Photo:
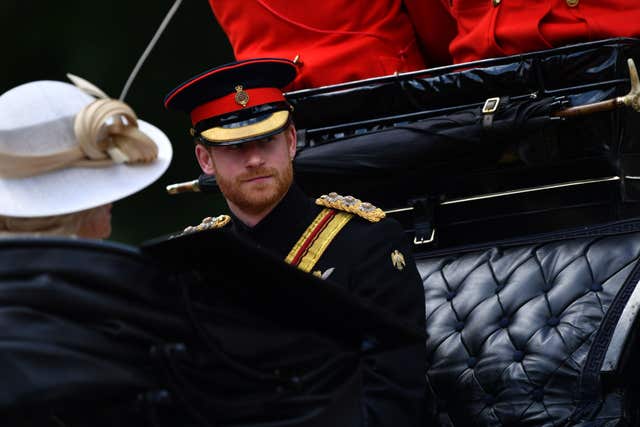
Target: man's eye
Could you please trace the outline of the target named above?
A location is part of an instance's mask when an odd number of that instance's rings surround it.
[[[215,147],[215,150],[222,153],[229,153],[235,151],[237,151],[239,146],[237,145],[224,145],[226,146],[221,146]]]

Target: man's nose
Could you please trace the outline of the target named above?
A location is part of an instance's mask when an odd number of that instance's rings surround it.
[[[251,142],[247,143],[243,146],[245,157],[245,163],[247,167],[255,167],[260,166],[264,164],[264,157],[262,151],[257,144]]]

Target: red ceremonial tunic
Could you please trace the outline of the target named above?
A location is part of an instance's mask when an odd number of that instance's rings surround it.
[[[454,20],[457,34],[451,35],[451,23],[445,20],[441,20],[430,28],[416,29],[419,34],[429,32],[431,39],[422,42],[439,46],[448,45],[454,63],[457,63],[547,49],[569,44],[598,40],[613,37],[640,37],[640,0],[424,0],[419,8],[408,8],[413,15],[412,21],[418,26],[420,22],[429,22],[427,16],[448,10]],[[418,0],[404,0],[409,4]]]
[[[300,61],[299,76],[288,90],[315,87],[425,68],[412,25],[402,5],[401,0],[209,0],[212,10],[231,43],[236,59],[241,60],[262,57],[276,57],[294,60],[297,55]]]

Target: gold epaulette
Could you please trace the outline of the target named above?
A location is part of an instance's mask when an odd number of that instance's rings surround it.
[[[215,217],[208,217],[204,218],[200,224],[196,226],[190,226],[184,229],[182,235],[211,229],[215,229],[223,227],[229,223],[232,218],[228,215],[222,215]]]
[[[384,212],[370,203],[362,201],[352,196],[342,196],[334,192],[332,192],[327,195],[323,195],[316,200],[316,204],[322,206],[330,208],[355,214],[371,222],[378,222],[386,216]]]

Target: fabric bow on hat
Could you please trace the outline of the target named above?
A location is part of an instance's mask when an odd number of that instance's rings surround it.
[[[0,178],[19,178],[37,175],[68,167],[102,167],[120,163],[143,163],[150,162],[157,158],[158,148],[150,138],[138,129],[137,117],[134,111],[126,104],[120,101],[108,98],[102,91],[90,83],[76,76],[68,75],[74,84],[88,94],[101,97],[83,108],[75,115],[73,127],[77,144],[65,150],[43,154],[20,154],[5,152],[0,147]],[[17,129],[10,132],[17,138],[25,137],[25,130]],[[47,127],[50,123],[43,123],[38,126]]]

